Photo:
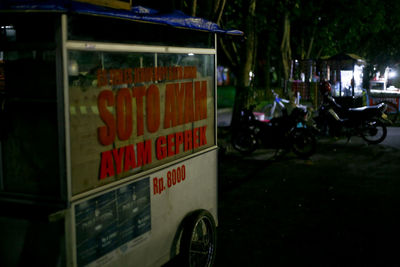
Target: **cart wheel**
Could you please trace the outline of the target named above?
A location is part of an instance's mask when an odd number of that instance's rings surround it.
[[[216,226],[212,215],[207,210],[201,210],[195,212],[188,217],[186,219],[183,230],[180,246],[180,258],[182,266],[197,267],[203,267],[213,266],[216,253]]]

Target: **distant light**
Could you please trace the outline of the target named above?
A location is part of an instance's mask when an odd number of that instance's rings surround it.
[[[71,76],[78,76],[79,74],[79,67],[77,61],[72,59],[72,60],[69,61],[68,68],[68,74]]]
[[[194,56],[194,53],[188,53],[188,56]]]
[[[249,73],[249,80],[252,80],[254,78],[255,74],[251,71]]]
[[[389,71],[388,78],[391,79],[396,77],[397,75],[398,74],[394,71]]]

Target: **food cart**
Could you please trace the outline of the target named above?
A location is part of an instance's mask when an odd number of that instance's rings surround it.
[[[363,105],[362,101],[363,87],[362,79],[363,75],[363,70],[366,64],[365,60],[357,55],[349,53],[340,53],[328,58],[323,59],[321,63],[321,67],[323,75],[332,85],[332,95],[339,104],[345,107],[358,107]]]
[[[375,105],[381,103],[387,103],[387,111],[390,120],[394,123],[398,120],[399,106],[400,93],[400,89],[393,86],[387,86],[387,78],[382,78],[375,79],[370,81],[369,89],[366,94],[367,98],[367,105]]]
[[[163,13],[145,7],[134,7],[129,10],[114,9],[72,1],[2,1],[0,5],[0,125],[1,129],[0,150],[0,266],[159,266],[171,260],[177,261],[186,266],[211,266],[215,256],[217,215],[216,70],[216,33],[242,35],[240,31],[224,31],[214,24],[198,18],[189,17],[179,12]]]

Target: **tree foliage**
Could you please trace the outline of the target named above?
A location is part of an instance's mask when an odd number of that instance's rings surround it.
[[[318,59],[324,56],[330,56],[340,53],[353,53],[365,58],[371,65],[386,66],[396,64],[400,62],[400,12],[400,1],[384,0],[265,0],[168,0],[161,1],[140,0],[133,0],[163,10],[179,9],[188,14],[206,18],[217,23],[222,27],[228,29],[232,28],[242,30],[245,34],[243,38],[224,36],[219,36],[218,45],[219,56],[218,61],[222,64],[230,68],[236,78],[240,96],[237,100],[242,102],[246,95],[250,80],[249,72],[256,73],[252,83],[259,87],[269,88],[273,86],[284,87],[288,76],[290,59]]]
[[[400,60],[400,48],[399,44],[400,38],[400,2],[385,0],[356,0],[350,2],[346,0],[279,0],[257,0],[255,31],[257,42],[257,60],[253,67],[257,74],[257,81],[266,86],[270,85],[269,76],[271,67],[275,68],[282,78],[287,77],[287,66],[285,61],[291,58],[296,59],[318,59],[322,56],[330,56],[340,53],[354,53],[364,58],[372,64],[384,65],[397,64]],[[227,5],[220,24],[225,27],[242,29],[245,33],[245,38],[251,34],[246,27],[246,8],[250,2],[246,0],[232,0]],[[233,69],[238,74],[237,66],[241,61],[244,54],[239,52],[245,42],[237,42],[235,50],[236,59],[226,61],[231,62]],[[284,21],[287,17],[289,25]],[[226,62],[225,56],[221,56]]]
[[[400,15],[400,1],[386,0],[354,0],[350,2],[346,0],[200,0],[166,0],[162,1],[140,0],[133,0],[134,4],[140,4],[164,10],[179,9],[188,14],[206,18],[217,23],[224,28],[231,28],[243,30],[245,34],[243,39],[237,38],[222,37],[219,42],[220,62],[230,67],[241,85],[248,85],[248,68],[257,74],[257,81],[266,87],[270,82],[270,68],[275,69],[279,76],[284,78],[287,71],[286,61],[291,58],[296,59],[317,59],[323,56],[331,56],[338,53],[352,53],[357,54],[373,64],[384,65],[394,64],[400,62]]]

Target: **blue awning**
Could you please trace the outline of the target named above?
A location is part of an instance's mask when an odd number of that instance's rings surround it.
[[[101,16],[148,23],[153,23],[163,25],[167,25],[178,28],[189,29],[217,33],[232,35],[243,35],[243,32],[238,30],[225,30],[221,28],[215,23],[209,21],[202,18],[189,16],[180,11],[175,10],[169,13],[162,13],[154,9],[141,6],[135,6],[130,10],[121,10],[67,0],[49,0],[45,1],[19,0],[2,0],[0,4],[0,10],[25,11],[63,12],[62,13],[70,12],[78,14],[83,14]]]

